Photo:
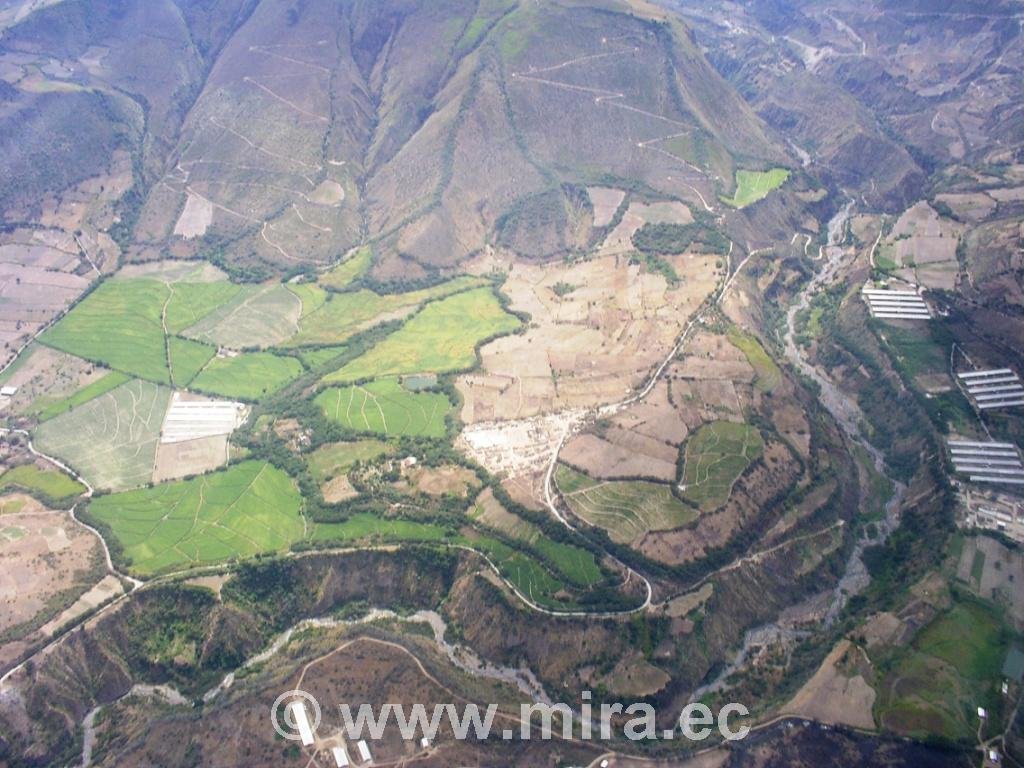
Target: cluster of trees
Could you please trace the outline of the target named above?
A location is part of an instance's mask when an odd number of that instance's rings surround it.
[[[665,223],[655,224],[647,223],[633,234],[632,243],[639,251],[645,254],[668,255],[682,253],[692,246],[696,246],[706,252],[724,255],[729,252],[729,239],[702,217],[698,217],[693,223],[684,225]]]

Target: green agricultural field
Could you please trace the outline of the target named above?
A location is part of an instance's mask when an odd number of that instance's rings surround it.
[[[350,429],[387,435],[402,435],[428,437],[444,437],[446,430],[445,416],[451,409],[451,404],[445,395],[431,392],[413,393],[402,388],[398,382],[392,379],[386,379],[359,386],[326,389],[314,399],[329,418]]]
[[[476,345],[486,339],[515,330],[520,324],[519,319],[504,310],[490,288],[479,288],[454,295],[428,304],[402,327],[363,355],[350,362],[338,371],[324,378],[324,382],[348,382],[377,376],[429,372],[440,373],[468,368],[474,364]]]
[[[371,543],[410,541],[421,542],[440,541],[449,536],[449,532],[442,527],[432,524],[399,519],[384,519],[370,513],[357,513],[347,520],[339,523],[315,523],[310,539],[317,542],[330,542],[349,543],[360,541]]]
[[[300,511],[301,499],[293,481],[287,474],[265,462],[247,461],[216,473],[184,481],[99,497],[91,502],[87,514],[112,532],[133,572],[143,575],[218,563],[268,552],[282,551],[303,537],[305,528]]]
[[[227,397],[253,401],[278,391],[303,372],[302,364],[297,359],[273,354],[268,352],[240,353],[233,357],[219,357],[212,360],[192,382],[192,387],[197,390]]]
[[[587,550],[551,539],[534,524],[507,510],[495,498],[485,495],[479,504],[469,511],[470,516],[480,524],[522,543],[525,548],[539,555],[569,583],[580,588],[590,587],[602,579],[602,574],[593,554]]]
[[[321,308],[328,298],[327,292],[317,284],[313,283],[288,283],[287,288],[300,299],[301,307],[301,313],[300,317],[305,317]]]
[[[495,538],[477,535],[470,538],[461,538],[459,542],[485,555],[494,565],[502,576],[510,582],[523,594],[539,605],[551,609],[568,609],[577,608],[576,604],[556,597],[559,593],[564,592],[564,585],[550,573],[535,559]]]
[[[371,247],[365,246],[355,251],[351,256],[327,272],[319,278],[319,283],[324,286],[338,290],[346,288],[355,280],[366,272],[372,263],[373,253]]]
[[[128,375],[118,371],[112,371],[64,399],[51,403],[36,411],[31,411],[41,422],[55,417],[106,393],[130,380]]]
[[[170,291],[165,284],[148,280],[117,280],[102,283],[55,325],[39,337],[43,343],[74,355],[159,383],[170,383],[162,322],[163,307]]]
[[[283,284],[246,285],[230,300],[211,311],[202,320],[181,332],[184,336],[221,347],[240,349],[251,347],[268,347],[284,342],[296,332],[302,311],[302,302],[296,294]]]
[[[158,438],[171,393],[169,389],[146,381],[132,380],[73,409],[39,425],[32,436],[37,450],[61,459],[98,489],[121,490],[147,484],[152,476]]]
[[[649,531],[670,530],[685,525],[698,517],[696,511],[679,501],[665,484],[640,481],[596,482],[568,467],[561,465],[557,469],[556,482],[571,510],[589,524],[606,529],[614,542],[629,544]]]
[[[198,323],[220,307],[232,302],[242,291],[242,286],[225,281],[201,283],[183,283],[173,284],[171,288],[172,294],[167,304],[165,319],[166,326],[169,333],[178,334]]]
[[[922,737],[940,735],[951,740],[974,741],[978,726],[976,708],[980,706],[988,710],[992,724],[1000,723],[1003,699],[999,691],[1002,665],[1010,645],[1011,633],[996,609],[972,598],[963,598],[921,630],[908,647],[892,649],[890,657],[878,666],[887,672],[878,689],[880,694],[875,708],[876,718],[881,725],[904,735]]]
[[[176,387],[187,387],[204,366],[212,359],[216,352],[214,347],[184,338],[173,336],[168,339],[172,378]]]
[[[357,461],[364,462],[371,461],[389,452],[389,445],[381,440],[365,439],[351,442],[330,443],[319,448],[308,456],[307,462],[311,473],[316,480],[323,482],[347,473]]]
[[[286,346],[329,345],[340,344],[355,334],[387,320],[398,319],[407,315],[424,302],[479,286],[485,282],[479,278],[469,277],[460,277],[426,289],[396,294],[379,294],[366,289],[341,293],[330,293],[321,307],[301,318],[299,332],[286,342]]]
[[[718,421],[704,425],[686,441],[683,477],[681,488],[682,496],[696,504],[704,511],[713,510],[726,502],[736,481],[751,462],[759,458],[763,449],[763,440],[755,426]]]
[[[719,197],[723,202],[736,208],[743,208],[766,197],[773,191],[782,186],[789,177],[790,173],[786,168],[773,168],[767,171],[737,170],[735,175],[736,183],[736,192],[731,198],[723,196]]]
[[[41,469],[32,464],[26,464],[8,470],[0,474],[0,493],[19,489],[32,494],[38,494],[41,498],[55,502],[62,502],[84,493],[86,489],[82,484],[60,471]]]
[[[764,392],[771,392],[778,386],[782,378],[781,371],[764,349],[756,338],[733,329],[728,334],[729,341],[735,346],[742,351],[755,371],[757,388]]]

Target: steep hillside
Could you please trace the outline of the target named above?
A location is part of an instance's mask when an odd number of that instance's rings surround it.
[[[705,60],[679,21],[645,5],[620,2],[529,2],[512,0],[243,2],[216,5],[163,0],[155,3],[61,3],[38,11],[7,30],[1,41],[7,76],[7,178],[29,178],[31,183],[3,190],[6,211],[29,213],[43,198],[100,172],[115,148],[128,149],[136,159],[135,187],[123,202],[121,216],[133,229],[120,240],[132,261],[174,256],[211,255],[251,276],[334,262],[354,245],[371,241],[378,256],[373,276],[382,281],[417,279],[457,263],[492,242],[514,245],[522,254],[545,259],[583,246],[593,215],[578,186],[602,181],[702,204],[731,187],[735,166],[785,161],[756,116]],[[38,136],[63,134],[65,151],[34,160],[33,141],[17,139],[14,123]],[[18,170],[35,164],[35,175]]]

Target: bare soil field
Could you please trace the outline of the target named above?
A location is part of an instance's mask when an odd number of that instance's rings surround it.
[[[73,521],[67,513],[48,510],[28,496],[17,494],[3,497],[4,502],[14,501],[19,511],[0,515],[0,636],[5,639],[0,648],[0,671],[23,648],[37,638],[45,635],[44,626],[58,616],[97,582],[102,574],[103,558],[100,543],[94,535]]]
[[[608,256],[569,265],[561,263],[543,265],[502,263],[498,260],[480,259],[474,266],[485,272],[498,265],[511,271],[501,291],[510,297],[512,309],[530,314],[532,323],[525,333],[501,338],[481,348],[482,370],[459,378],[456,385],[465,399],[461,418],[468,424],[494,420],[519,419],[558,410],[616,402],[641,383],[652,369],[669,351],[691,313],[712,291],[718,279],[713,256],[683,255],[671,260],[681,279],[679,287],[670,289],[663,276],[646,272],[638,265],[628,265],[625,259]],[[566,284],[574,288],[560,297],[554,290],[557,284]]]
[[[609,225],[625,197],[625,191],[604,187],[588,187],[587,192],[593,208],[593,227],[605,227]]]
[[[875,728],[872,710],[876,695],[861,669],[870,674],[871,665],[860,649],[844,639],[832,650],[812,677],[781,710],[779,714],[789,714],[831,724],[843,725],[870,730]]]
[[[0,340],[4,345],[5,356],[2,363],[6,363],[17,349],[83,292],[90,282],[87,278],[65,272],[52,271],[39,267],[5,263],[0,265]]]
[[[609,255],[629,253],[636,250],[631,242],[633,235],[647,223],[655,224],[664,223],[685,225],[694,221],[691,211],[687,205],[674,201],[647,204],[638,202],[630,203],[620,222],[600,246],[597,252],[601,255]]]
[[[1007,606],[1009,614],[1018,630],[1024,628],[1024,594],[1019,586],[1024,580],[1024,554],[1010,549],[997,540],[984,536],[966,538],[957,568],[957,577],[969,584],[974,591],[982,597]]]
[[[668,444],[620,429],[609,429],[604,437],[589,433],[578,436],[566,444],[559,455],[563,460],[593,477],[607,480],[641,478],[665,481],[675,480],[677,450]]]
[[[103,377],[108,371],[92,363],[42,345],[32,345],[11,369],[5,384],[18,387],[18,391],[9,398],[8,408],[15,413],[24,413],[37,410],[66,397],[83,387]]]
[[[152,480],[156,483],[202,473],[218,468],[226,464],[229,458],[229,446],[228,435],[221,434],[170,443],[162,442],[157,445]]]
[[[418,466],[406,471],[405,476],[401,482],[419,492],[434,496],[440,496],[451,494],[465,499],[469,494],[470,490],[478,484],[478,480],[474,472],[464,467],[457,465],[444,465],[439,467],[428,467]]]
[[[896,265],[896,274],[904,279],[935,289],[953,290],[959,267],[956,256],[958,239],[963,230],[963,225],[941,217],[927,202],[922,201],[909,208],[900,216],[889,235],[880,244],[877,251],[879,263],[885,265],[887,261]]]
[[[203,236],[213,221],[214,211],[213,203],[203,197],[190,193],[187,196],[186,203],[175,225],[173,233],[186,239]]]

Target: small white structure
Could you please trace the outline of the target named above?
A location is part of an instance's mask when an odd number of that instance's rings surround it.
[[[423,736],[420,741],[420,746],[425,749],[430,747],[430,740],[425,736]]]
[[[0,396],[11,397],[15,395],[18,390],[18,386],[5,385],[7,386],[0,387]]]
[[[417,466],[417,458],[414,456],[408,456],[400,461],[400,466],[404,469],[408,469]]]
[[[357,746],[362,762],[368,762],[372,761],[372,756],[366,741],[364,740],[358,740]]]
[[[346,751],[343,746],[334,746],[331,750],[333,758],[337,767],[338,768],[347,768],[350,764]]]
[[[982,707],[978,707],[977,709],[978,717],[981,719],[985,719],[987,716],[986,710]]]
[[[295,726],[299,733],[301,742],[305,746],[311,746],[314,742],[314,737],[303,701],[297,699],[287,704],[287,709],[290,714],[290,722]]]

